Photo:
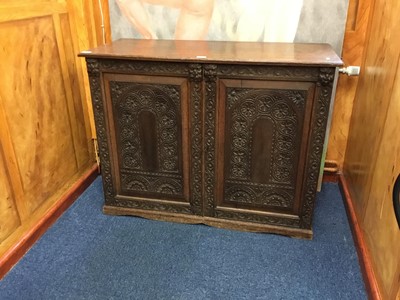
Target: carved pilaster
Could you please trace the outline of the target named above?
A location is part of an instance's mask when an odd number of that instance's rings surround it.
[[[87,59],[87,64],[92,100],[98,142],[101,165],[101,170],[103,182],[103,186],[105,197],[105,202],[108,204],[114,204],[115,202],[114,196],[115,194],[113,187],[111,175],[111,170],[110,157],[108,149],[107,130],[106,126],[104,105],[101,92],[102,88],[101,86],[99,66],[98,61],[94,59]]]
[[[216,201],[215,200],[216,162],[216,150],[215,146],[216,128],[216,101],[217,95],[216,91],[217,69],[217,65],[204,65],[205,89],[205,109],[204,124],[205,128],[204,143],[205,163],[204,186],[206,203],[205,204],[205,209],[208,215],[213,215],[213,212]]]
[[[190,64],[189,67],[189,75],[190,81],[195,82],[201,82],[202,80],[203,75],[202,72],[202,66],[199,64]]]
[[[87,67],[88,75],[91,76],[99,76],[100,74],[100,69],[99,65],[100,65],[97,59],[86,58]]]
[[[309,143],[309,153],[310,153],[306,168],[305,179],[305,185],[303,197],[303,204],[300,216],[301,222],[299,227],[310,229],[312,222],[312,216],[314,207],[316,191],[324,142],[325,141],[326,125],[329,113],[329,106],[331,98],[333,79],[334,81],[335,68],[320,68],[321,72],[317,84],[316,103],[313,110],[313,121],[311,125],[312,132]]]
[[[327,86],[327,85],[332,86],[335,74],[335,68],[320,68],[319,78],[318,85]]]
[[[190,91],[190,116],[191,130],[190,134],[191,140],[191,182],[190,182],[192,194],[191,202],[193,213],[200,215],[202,214],[202,168],[203,163],[202,152],[202,114],[201,116],[202,108],[202,68],[200,64],[190,64],[189,67]]]

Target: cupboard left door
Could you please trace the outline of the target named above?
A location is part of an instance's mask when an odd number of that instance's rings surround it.
[[[127,209],[147,210],[161,212],[191,214],[198,209],[191,204],[189,169],[190,150],[189,135],[189,84],[187,78],[182,77],[104,73],[102,77],[103,87],[103,108],[105,116],[111,177],[113,189],[113,197],[106,197],[106,212],[108,206],[119,207]]]

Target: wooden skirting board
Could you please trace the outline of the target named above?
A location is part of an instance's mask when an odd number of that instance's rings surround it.
[[[358,221],[354,208],[353,203],[344,174],[338,174],[339,184],[346,210],[349,222],[358,256],[360,266],[369,299],[374,300],[380,300],[382,299],[377,282],[372,266],[370,255],[364,239],[363,233]]]
[[[16,264],[33,245],[47,230],[72,204],[94,180],[98,175],[98,170],[97,163],[78,180],[34,226],[10,249],[0,258],[0,280],[4,277],[7,272]]]
[[[12,248],[0,259],[0,279],[2,279],[5,275],[46,231],[79,196],[93,181],[98,176],[97,165],[95,165],[77,182],[71,188],[43,218]],[[375,300],[382,300],[372,267],[369,254],[365,244],[361,228],[359,226],[345,178],[343,174],[324,172],[323,182],[338,182],[344,201],[357,252],[362,273],[369,298]]]
[[[344,175],[340,173],[326,172],[325,170],[323,177],[323,182],[333,182],[338,183],[342,195],[346,210],[347,215],[356,249],[358,257],[359,263],[369,299],[374,300],[380,300],[382,299],[376,279],[372,266],[370,256],[364,239],[363,234],[356,215],[351,197],[346,180]]]

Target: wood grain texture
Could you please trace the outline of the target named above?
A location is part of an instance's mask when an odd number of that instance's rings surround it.
[[[0,148],[0,204],[0,243],[4,240],[20,225],[21,221],[19,217],[17,209],[10,185],[7,172],[1,147]]]
[[[380,293],[383,299],[396,299],[400,282],[400,237],[393,210],[392,197],[393,183],[400,171],[399,161],[400,155],[400,142],[397,137],[400,130],[400,72],[399,68],[400,50],[400,42],[397,37],[400,27],[397,14],[400,10],[400,3],[395,0],[376,0],[372,11],[369,36],[364,64],[364,72],[360,78],[356,94],[344,167],[344,172],[347,179],[356,214],[372,261],[371,264],[376,275]]]
[[[377,156],[376,166],[374,170],[368,202],[366,204],[365,214],[363,222],[363,228],[367,242],[370,248],[375,268],[378,274],[378,281],[381,288],[384,299],[393,299],[397,291],[396,287],[400,286],[400,273],[398,267],[400,264],[400,231],[394,214],[393,205],[393,188],[395,180],[400,173],[400,140],[399,136],[400,128],[400,67],[398,64],[396,79],[392,93],[385,125],[383,129],[382,138]]]
[[[364,65],[364,73],[360,78],[355,99],[346,155],[345,169],[349,179],[350,188],[355,196],[354,199],[357,213],[363,220],[372,178],[374,171],[383,129],[392,93],[400,50],[400,40],[393,34],[400,31],[400,22],[396,22],[400,3],[392,0],[376,1],[372,16],[370,37],[368,43]]]
[[[80,51],[77,40],[80,38],[84,44],[90,33],[84,32],[85,28],[77,26],[76,17],[82,14],[81,10],[74,11],[68,3],[77,1],[51,0],[13,1],[5,0],[0,2],[0,57],[2,62],[0,66],[0,137],[1,161],[5,176],[0,179],[1,197],[1,221],[0,256],[20,242],[28,231],[43,217],[49,209],[76,180],[91,167],[94,161],[91,139],[91,132],[87,109],[85,102],[86,95],[83,81],[84,73],[79,67],[81,59],[75,56]]]
[[[53,14],[57,14],[66,13],[67,9],[65,1],[57,1],[53,0],[45,1],[41,1],[32,1],[27,5],[26,1],[14,1],[10,2],[6,1],[1,1],[0,6],[0,22],[12,22],[20,20],[26,20],[32,18],[48,17]]]
[[[111,42],[111,30],[110,23],[109,2],[106,0],[99,0],[101,1],[92,0],[91,3],[93,7],[93,14],[95,30],[95,35],[97,40],[97,44],[103,44]]]
[[[26,204],[24,200],[24,193],[21,179],[21,175],[19,171],[18,164],[13,145],[12,139],[9,128],[7,123],[6,116],[3,105],[2,97],[0,92],[0,144],[5,165],[5,174],[7,174],[10,186],[12,187],[13,195],[13,199],[15,202],[19,215],[21,221],[24,221],[29,215],[28,209]]]
[[[8,126],[12,137],[14,150],[17,158],[25,196],[29,212],[31,213],[69,177],[77,171],[77,166],[68,112],[67,100],[63,83],[63,79],[53,24],[52,17],[41,17],[41,18],[9,22],[0,26],[0,38],[3,42],[1,57],[7,57],[0,66],[0,80],[4,85],[1,90],[4,109],[7,117]]]
[[[339,169],[342,170],[347,144],[348,135],[354,99],[359,77],[357,76],[348,76],[344,74],[340,74],[337,87],[334,107],[332,115],[332,120],[327,153],[327,160],[336,161]],[[342,59],[346,65],[353,65],[360,66],[362,63],[362,59],[365,47],[365,40],[370,12],[371,4],[373,0],[350,0],[343,46]],[[360,72],[365,72],[363,67]]]
[[[70,206],[79,196],[94,180],[98,175],[97,165],[92,165],[86,173],[85,173],[71,186],[68,189],[55,203],[55,204],[48,209],[45,214],[42,214],[40,218],[31,226],[29,228],[19,240],[17,244],[16,242],[8,251],[3,254],[0,251],[0,281],[4,276],[32,246],[46,231]],[[70,178],[74,180],[76,178]]]
[[[343,63],[333,50],[329,44],[272,43],[248,42],[193,41],[175,40],[143,40],[121,39],[111,44],[100,46],[88,52],[82,53],[82,56],[95,58],[141,59],[163,61],[217,62],[253,63],[254,64],[258,63],[276,65],[283,65],[287,64],[296,65],[329,66],[339,66]]]
[[[377,282],[376,276],[374,270],[372,266],[371,255],[368,249],[362,230],[360,221],[357,217],[353,204],[353,200],[347,183],[346,177],[341,173],[339,176],[339,185],[345,206],[347,215],[352,233],[353,238],[357,252],[359,262],[362,274],[368,295],[368,298],[372,300],[378,300],[382,299]]]
[[[169,215],[186,214],[195,217],[201,216],[248,223],[249,227],[255,224],[268,230],[269,226],[279,226],[290,235],[294,234],[293,228],[310,232],[319,170],[335,71],[331,61],[320,64],[332,50],[325,45],[296,45],[294,52],[299,60],[288,64],[278,61],[282,55],[295,59],[295,55],[291,56],[293,45],[254,43],[258,47],[239,54],[233,50],[244,51],[248,43],[206,42],[213,54],[210,59],[221,57],[222,61],[210,64],[207,58],[200,63],[193,63],[192,58],[175,61],[170,51],[175,41],[120,40],[110,45],[99,47],[91,53],[85,53],[90,80],[102,166],[106,207],[116,207],[119,211],[146,210],[156,213],[162,211]],[[186,203],[179,202],[183,194],[182,173],[178,167],[181,163],[180,144],[188,144],[190,197]],[[254,57],[261,58],[267,53],[272,54],[263,62],[247,63],[254,52]],[[153,122],[144,123],[140,114],[145,111],[153,115]],[[190,139],[179,139],[181,128],[189,127]],[[143,139],[141,127],[154,128],[153,132]],[[272,130],[271,141],[260,142],[264,137],[263,132]],[[180,46],[189,45],[188,52],[193,51],[193,41],[180,41]],[[137,51],[127,49],[129,45],[144,46]],[[184,86],[188,87],[188,96],[179,97],[183,90]],[[177,108],[186,103],[190,107],[186,110]],[[226,153],[222,158],[216,154]],[[183,123],[184,115],[188,121]],[[314,55],[315,61],[309,60]]]
[[[313,235],[313,231],[308,229],[288,228],[283,228],[278,226],[263,224],[252,223],[235,220],[220,219],[216,218],[190,215],[178,214],[173,215],[160,211],[151,211],[129,208],[123,208],[105,205],[103,209],[104,213],[112,215],[131,215],[156,220],[181,223],[194,224],[203,224],[220,228],[236,230],[247,232],[251,232],[272,233],[285,235],[298,238],[312,239]]]
[[[68,109],[70,121],[74,142],[75,151],[77,160],[78,168],[87,163],[90,156],[93,156],[92,143],[91,139],[92,135],[88,111],[86,104],[86,96],[82,87],[82,83],[78,74],[76,51],[77,51],[74,46],[73,39],[74,34],[71,30],[70,14],[63,14],[58,17],[53,17],[55,22],[55,26],[57,29],[57,42],[60,46],[59,49],[63,49],[60,53],[60,59],[63,72],[64,86],[68,100]]]
[[[102,24],[102,15],[100,11],[99,1],[95,0],[85,1],[87,0],[67,0],[68,15],[72,30],[73,28],[73,34],[71,34],[74,50],[74,55],[86,49],[95,47],[104,43],[103,41]],[[88,79],[87,74],[86,65],[84,59],[75,56],[75,63],[77,71],[75,75],[79,84],[81,97],[86,100],[82,102],[85,119],[88,120],[87,127],[87,131],[90,131],[91,138],[96,138],[96,134]],[[111,42],[111,32],[108,11],[108,1],[104,0],[100,0],[104,21],[104,26],[105,42]],[[94,152],[91,148],[90,152]]]

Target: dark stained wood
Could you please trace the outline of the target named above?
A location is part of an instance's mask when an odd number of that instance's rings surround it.
[[[158,151],[157,127],[157,123],[155,114],[149,111],[142,111],[138,113],[139,135],[139,139],[141,142],[141,154],[143,158],[143,169],[152,172],[157,172],[159,169],[159,159],[157,155]]]
[[[225,62],[284,65],[286,64],[297,65],[326,66],[338,66],[342,65],[342,61],[336,54],[328,44],[273,43],[249,42],[196,41],[172,40],[143,40],[121,39],[112,43],[89,50],[81,53],[81,56],[96,58],[130,59],[141,60],[170,61],[213,62],[218,63]]]
[[[219,219],[207,217],[193,216],[182,214],[171,214],[161,211],[149,211],[137,209],[116,207],[105,205],[103,209],[104,213],[112,215],[132,215],[154,220],[173,222],[189,224],[202,224],[220,228],[244,231],[247,232],[272,233],[290,236],[297,238],[312,239],[313,235],[312,230],[307,229],[289,228],[285,228],[278,226],[245,222],[234,220]]]
[[[86,55],[102,166],[106,213],[136,215],[158,219],[209,224],[215,226],[244,230],[270,232],[310,238],[312,234],[311,226],[320,164],[335,70],[340,61],[326,45],[314,45],[214,42],[123,40],[82,55]],[[192,57],[202,46],[209,49],[207,57],[202,59]]]
[[[271,155],[265,155],[267,154],[271,154],[273,150],[272,142],[274,138],[274,125],[270,118],[262,117],[254,121],[253,127],[251,133],[250,131],[250,136],[252,140],[252,147],[251,155],[252,159],[250,168],[251,172],[250,181],[258,183],[267,183],[270,176],[272,162]]]
[[[122,196],[133,196],[146,198],[150,202],[154,199],[159,199],[190,202],[184,191],[189,189],[185,184],[185,177],[189,176],[184,172],[183,165],[189,162],[183,162],[183,141],[187,142],[187,132],[181,129],[188,127],[183,118],[188,96],[186,88],[187,80],[182,78],[152,76],[150,73],[144,76],[128,75],[105,75],[105,88],[107,96],[108,113],[107,117],[110,123],[109,137],[115,149],[115,157],[114,176],[118,178],[117,195]]]
[[[338,183],[339,181],[339,173],[335,172],[334,173],[325,171],[324,172],[322,181],[325,182]]]
[[[222,176],[216,180],[223,183],[222,190],[218,192],[219,197],[216,201],[216,207],[223,206],[242,208],[257,209],[261,211],[276,211],[296,213],[295,208],[299,207],[301,198],[297,190],[301,188],[301,184],[297,184],[298,176],[302,177],[303,171],[299,166],[300,161],[306,160],[306,152],[300,150],[308,145],[303,143],[303,136],[309,133],[311,117],[311,109],[306,110],[306,102],[312,100],[315,86],[310,83],[291,81],[262,81],[246,80],[246,75],[236,80],[220,80],[220,100],[221,104],[220,111],[224,113],[224,117],[219,118],[216,123],[223,127],[223,133],[224,139],[219,138],[217,144],[219,151],[219,160],[224,162],[224,170]]]
[[[4,277],[9,270],[18,262],[33,245],[47,230],[74,202],[82,193],[98,176],[98,170],[97,163],[91,167],[91,169],[81,177],[37,223],[11,248],[0,258],[0,280]]]

